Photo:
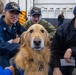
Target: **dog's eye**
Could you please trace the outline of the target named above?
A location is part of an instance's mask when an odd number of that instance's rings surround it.
[[[30,33],[34,32],[32,31],[34,30],[30,30]]]
[[[41,29],[41,32],[44,33],[44,31],[45,30]]]

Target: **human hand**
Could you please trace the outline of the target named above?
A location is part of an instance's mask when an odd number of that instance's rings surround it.
[[[11,75],[14,75],[15,70],[13,66],[8,66],[10,67],[5,67],[5,69],[10,69],[11,70],[13,74]]]
[[[13,38],[12,43],[19,43],[20,41],[20,37],[18,37],[14,39]]]
[[[64,55],[64,59],[68,62],[71,62],[70,57],[71,59],[72,51],[70,47],[69,49],[67,49]]]
[[[53,73],[53,75],[63,75],[59,68],[54,68]]]

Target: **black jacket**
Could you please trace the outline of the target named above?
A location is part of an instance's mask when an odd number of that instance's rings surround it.
[[[61,13],[58,17],[58,21],[63,22],[64,20],[64,15],[61,15]]]
[[[71,48],[73,52],[72,55],[74,57],[76,57],[76,28],[74,28],[74,23],[75,19],[72,19],[71,21],[64,24],[60,26],[57,30],[51,45],[51,49],[53,53],[52,60],[53,66],[56,67],[60,66],[60,58],[63,58],[65,51],[69,48]]]

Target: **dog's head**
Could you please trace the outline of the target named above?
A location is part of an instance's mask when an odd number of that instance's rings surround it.
[[[28,30],[22,34],[21,39],[21,45],[24,46],[28,46],[35,50],[41,50],[45,47],[50,45],[50,40],[48,32],[46,30],[42,25],[38,24],[33,24],[35,25],[30,26]]]

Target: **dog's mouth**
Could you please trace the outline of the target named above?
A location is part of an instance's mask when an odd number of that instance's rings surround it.
[[[40,47],[33,47],[34,50],[42,50],[44,48]]]

